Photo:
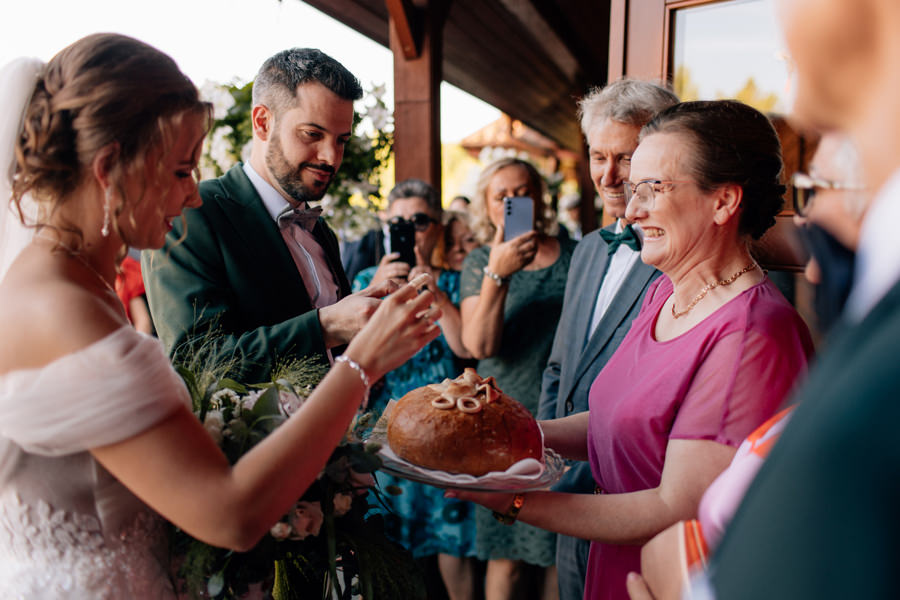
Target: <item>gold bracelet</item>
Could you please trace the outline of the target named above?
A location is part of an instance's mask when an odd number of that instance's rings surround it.
[[[521,493],[518,493],[514,496],[512,504],[505,514],[494,511],[493,514],[494,518],[506,525],[511,525],[516,522],[519,512],[524,504],[525,499],[525,495]]]

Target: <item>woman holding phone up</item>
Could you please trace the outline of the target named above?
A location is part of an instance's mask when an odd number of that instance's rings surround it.
[[[572,241],[562,241],[548,234],[554,222],[545,212],[542,177],[530,163],[516,158],[504,158],[489,165],[481,174],[472,208],[476,236],[487,245],[472,251],[463,263],[461,289],[462,343],[479,362],[477,369],[482,376],[494,376],[501,389],[536,414],[541,386],[541,376],[549,355],[562,304],[569,264],[575,245]],[[526,525],[506,526],[494,520],[490,512],[479,507],[476,513],[478,557],[488,561],[486,577],[486,600],[530,597],[526,591],[538,587],[531,577],[534,572],[540,575],[540,567],[549,567],[544,578],[544,590],[555,598],[555,536]],[[529,197],[533,202],[533,230],[504,241],[507,198]]]

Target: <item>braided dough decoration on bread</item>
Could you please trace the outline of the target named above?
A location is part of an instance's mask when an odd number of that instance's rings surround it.
[[[463,473],[478,476],[494,471],[504,471],[517,462],[528,457],[542,461],[542,437],[535,419],[524,406],[501,391],[491,376],[483,380],[474,369],[468,368],[456,379],[428,385],[410,391],[397,402],[390,414],[387,429],[387,440],[394,453],[408,462],[428,468],[454,473]]]

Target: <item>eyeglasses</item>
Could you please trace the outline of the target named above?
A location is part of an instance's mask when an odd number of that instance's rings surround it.
[[[793,206],[796,213],[801,216],[807,216],[809,212],[815,196],[818,190],[862,191],[866,188],[860,185],[837,182],[819,178],[802,172],[795,172],[791,179]]]
[[[630,203],[634,198],[649,210],[654,207],[656,194],[671,191],[675,184],[686,183],[692,183],[694,182],[683,180],[668,180],[644,179],[634,183],[627,181],[623,182],[623,186],[626,202]]]
[[[437,220],[422,212],[413,214],[411,218],[408,220],[398,216],[390,219],[389,224],[399,225],[405,222],[413,225],[416,231],[422,232],[428,229],[431,224],[439,222]]]

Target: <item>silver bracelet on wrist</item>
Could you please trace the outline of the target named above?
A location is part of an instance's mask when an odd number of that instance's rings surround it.
[[[510,281],[511,277],[502,277],[488,268],[488,266],[483,266],[483,273],[492,280],[493,280],[497,287],[501,287]]]
[[[334,359],[335,363],[344,363],[357,372],[365,388],[363,398],[361,402],[360,409],[365,409],[368,403],[370,387],[370,382],[368,376],[362,367],[356,361],[344,354],[343,354]]]

